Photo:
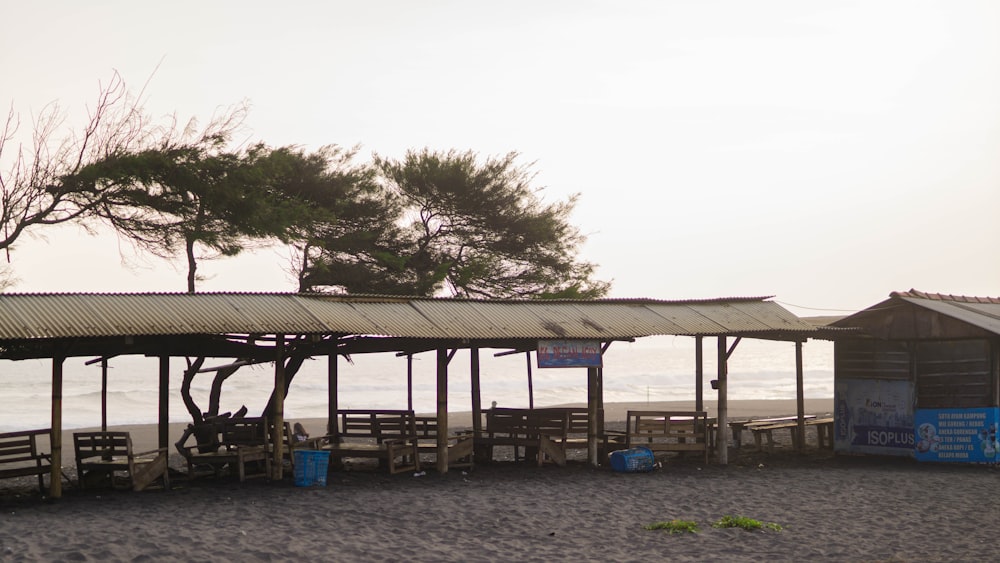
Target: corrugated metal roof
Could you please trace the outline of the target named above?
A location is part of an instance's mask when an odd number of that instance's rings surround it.
[[[765,297],[678,301],[642,299],[570,300],[489,300],[271,293],[146,293],[138,294],[0,294],[0,340],[131,335],[240,334],[304,334],[323,333],[447,339],[578,338],[606,340],[654,335],[731,335],[765,333],[811,333],[817,329]]]
[[[934,293],[926,293],[911,289],[907,292],[892,292],[891,297],[901,299],[906,302],[925,308],[996,334],[1000,334],[1000,298],[947,295]]]

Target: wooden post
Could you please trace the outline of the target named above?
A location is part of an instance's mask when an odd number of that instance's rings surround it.
[[[598,464],[598,435],[597,431],[598,417],[598,367],[587,367],[588,393],[588,461],[590,465],[596,467]]]
[[[474,438],[477,440],[481,439],[482,431],[482,409],[481,392],[480,369],[480,352],[478,347],[470,347],[470,365],[472,412],[472,423]]]
[[[107,402],[108,380],[108,362],[107,357],[101,357],[101,363],[102,385],[101,390],[102,421],[101,428],[102,432],[107,432]]]
[[[795,342],[796,358],[796,383],[797,387],[796,391],[797,403],[798,427],[796,430],[798,434],[798,439],[796,442],[797,449],[801,451],[804,447],[805,437],[805,424],[804,389],[803,366],[803,353],[802,349],[803,343],[800,341]]]
[[[159,361],[159,409],[158,432],[158,448],[167,448],[169,453],[169,356],[160,356]]]
[[[528,350],[526,353],[527,381],[528,380],[529,408],[530,409],[534,409],[533,392],[533,379],[532,375],[531,354]]]
[[[717,437],[717,454],[718,462],[723,465],[728,465],[728,415],[727,392],[727,364],[728,358],[726,336],[718,336],[718,384],[717,425],[720,430]]]
[[[62,405],[63,383],[63,357],[53,357],[52,362],[52,380],[51,431],[50,444],[51,456],[50,485],[49,494],[50,498],[61,498],[62,488]]]
[[[328,356],[328,415],[327,434],[330,438],[331,443],[339,443],[338,402],[338,362],[339,354],[335,352]]]
[[[695,373],[696,398],[695,411],[704,411],[703,383],[704,381],[703,354],[703,336],[699,335],[695,337],[696,339],[696,362]]]
[[[277,334],[275,344],[274,407],[272,423],[271,444],[273,456],[271,466],[271,479],[278,481],[283,479],[284,433],[284,410],[285,388],[285,347],[283,334]]]
[[[408,410],[413,410],[413,354],[407,354],[407,388]]]
[[[440,347],[437,351],[437,423],[438,427],[436,455],[438,473],[445,474],[448,470],[448,380],[448,363],[449,359],[448,350]]]

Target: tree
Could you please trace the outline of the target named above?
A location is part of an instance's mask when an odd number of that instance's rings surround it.
[[[384,288],[396,288],[392,270],[381,267],[383,260],[388,261],[403,248],[399,243],[404,237],[397,223],[402,210],[398,196],[384,188],[378,181],[376,169],[369,164],[354,164],[358,147],[348,150],[335,146],[328,146],[302,160],[308,169],[301,175],[306,181],[298,183],[289,182],[285,188],[288,195],[305,203],[311,212],[295,225],[293,237],[299,260],[294,268],[299,280],[299,291],[309,291],[326,284],[334,275],[341,285],[353,288],[364,288],[368,292],[379,292]]]
[[[99,178],[98,182],[121,184],[116,198],[107,200],[97,209],[97,214],[122,234],[156,256],[171,259],[182,251],[188,267],[187,292],[195,292],[198,261],[223,256],[234,256],[254,243],[274,239],[288,242],[293,225],[313,213],[286,190],[286,184],[299,181],[296,175],[303,156],[291,149],[272,149],[260,143],[241,151],[218,150],[228,139],[224,134],[210,137],[201,136],[195,143],[181,144],[105,160],[88,167],[83,173]]]
[[[516,152],[480,163],[475,152],[440,152],[426,150],[409,152],[401,162],[376,156],[375,163],[388,191],[398,199],[404,213],[394,239],[380,242],[364,254],[365,260],[346,261],[342,254],[324,252],[306,279],[313,285],[337,286],[351,292],[376,292],[412,295],[434,295],[442,292],[465,297],[496,297],[591,298],[605,295],[610,284],[591,279],[595,265],[574,259],[584,237],[567,221],[577,197],[555,204],[544,204],[530,185],[533,176],[528,167],[516,164]]]
[[[79,220],[112,195],[115,186],[80,182],[77,174],[90,163],[158,144],[165,134],[164,129],[153,126],[137,99],[129,95],[123,80],[116,72],[107,86],[101,86],[95,105],[89,112],[87,121],[80,131],[72,131],[60,140],[56,136],[66,117],[57,103],[47,105],[36,118],[30,144],[21,143],[14,147],[21,123],[12,103],[0,137],[0,245],[10,262],[12,245],[28,230],[41,225],[50,225]]]

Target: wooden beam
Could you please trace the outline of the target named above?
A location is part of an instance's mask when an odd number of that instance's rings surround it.
[[[159,357],[159,393],[158,448],[169,448],[169,359],[168,355]]]
[[[338,406],[338,365],[339,353],[328,354],[328,414],[327,433],[332,443],[339,443],[339,425],[337,416]]]
[[[529,400],[529,409],[534,409],[533,384],[533,379],[530,350],[529,352],[525,352],[526,359],[527,375],[528,390]]]
[[[51,456],[50,485],[49,494],[50,498],[61,498],[62,492],[62,406],[64,357],[52,357],[52,382],[51,427],[50,450]]]
[[[102,431],[107,432],[107,403],[108,381],[108,365],[107,358],[101,358],[101,410],[102,422],[101,427]]]
[[[474,347],[470,349],[470,375],[472,419],[472,424],[474,439],[474,444],[478,443],[482,438],[482,405],[481,396],[480,363],[479,348]]]
[[[728,465],[728,416],[727,377],[728,371],[727,362],[731,349],[727,354],[726,336],[718,336],[718,384],[717,423],[717,454],[718,462],[723,465]]]
[[[271,445],[272,449],[271,478],[276,481],[281,481],[283,477],[284,431],[285,369],[285,350],[284,335],[278,333],[276,340],[275,374],[274,379],[274,412],[273,410]]]
[[[703,390],[704,378],[703,345],[703,336],[699,335],[695,337],[696,341],[695,358],[696,362],[695,371],[695,382],[696,400],[695,411],[704,411],[704,394]]]
[[[597,427],[598,407],[598,368],[594,367],[587,367],[588,396],[588,463],[595,468],[598,464],[598,431]]]
[[[413,354],[406,354],[407,362],[407,400],[408,410],[413,410]]]
[[[802,342],[795,342],[796,362],[796,389],[798,424],[797,432],[799,437],[796,441],[796,448],[801,451],[804,447],[805,437],[805,427],[804,388],[803,363],[803,355]]]
[[[437,350],[437,413],[437,442],[436,455],[438,472],[444,475],[448,470],[448,365],[450,358],[447,349],[442,348]]]
[[[728,350],[725,357],[727,361],[731,356],[742,339],[742,336],[737,336],[733,342],[731,347]]]

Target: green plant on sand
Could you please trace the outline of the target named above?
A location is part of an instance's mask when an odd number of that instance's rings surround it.
[[[664,530],[671,534],[680,533],[696,533],[699,531],[697,523],[693,521],[674,519],[675,520],[657,522],[643,526],[645,530]]]
[[[747,530],[759,530],[766,529],[774,531],[782,531],[782,526],[775,523],[765,523],[748,517],[725,515],[713,524],[713,528],[741,528]]]

